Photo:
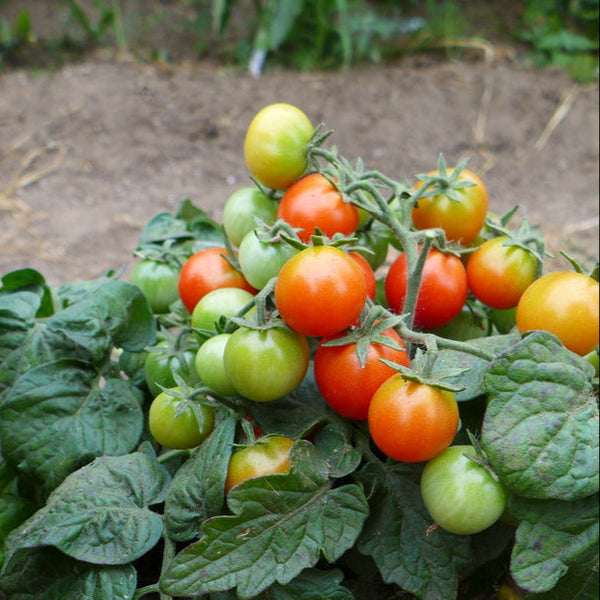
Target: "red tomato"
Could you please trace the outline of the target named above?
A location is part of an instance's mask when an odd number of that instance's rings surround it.
[[[443,191],[436,195],[419,199],[412,211],[413,223],[417,229],[440,228],[444,230],[449,241],[459,242],[466,245],[476,237],[483,225],[487,216],[488,200],[488,194],[485,186],[479,177],[467,169],[463,169],[458,176],[457,182],[466,181],[473,182],[475,185],[452,190],[458,199],[453,199]],[[430,177],[438,174],[438,170],[429,173]],[[447,169],[447,174],[450,175],[455,169]],[[417,188],[423,184],[417,184]]]
[[[349,256],[357,263],[363,272],[367,289],[367,296],[373,300],[375,299],[377,283],[373,269],[365,257],[357,252],[349,252]]]
[[[279,203],[277,214],[277,219],[282,219],[295,228],[299,228],[298,235],[302,241],[307,242],[315,232],[315,228],[319,228],[327,237],[332,237],[335,233],[350,234],[354,232],[358,226],[359,220],[359,212],[356,206],[344,201],[341,195],[321,173],[313,173],[300,178],[287,188]]]
[[[355,342],[338,346],[325,346],[326,338],[318,345],[314,358],[314,374],[317,385],[327,404],[335,411],[345,417],[357,420],[366,420],[371,399],[382,383],[397,372],[394,368],[383,363],[380,358],[409,367],[409,357],[407,351],[395,349],[379,343],[369,343],[365,364],[361,366],[357,353],[357,346]],[[391,328],[386,330],[382,334],[397,343],[402,348],[406,347],[395,330]]]
[[[332,246],[315,246],[306,248],[288,260],[283,266],[278,276],[275,287],[275,302],[282,319],[291,329],[308,336],[324,337],[337,334],[353,324],[359,317],[367,297],[367,290],[363,271],[353,259],[340,249]]]
[[[225,258],[227,251],[222,247],[211,247],[200,251],[191,256],[184,264],[179,275],[178,287],[180,299],[191,314],[197,303],[204,295],[213,290],[226,287],[239,288],[255,293],[256,291],[245,279],[242,274],[233,267]]]
[[[414,323],[416,327],[426,329],[439,327],[448,323],[458,315],[465,303],[468,292],[466,270],[460,259],[453,255],[445,254],[433,248],[429,252],[423,268],[421,284],[419,289],[415,313]],[[385,295],[389,308],[398,313],[402,313],[407,289],[407,266],[406,257],[404,252],[397,257],[388,270],[385,281]]]
[[[374,394],[368,412],[368,426],[373,441],[382,452],[393,459],[405,462],[417,462],[426,461],[438,455],[450,445],[458,430],[459,416],[458,404],[453,393],[426,384],[409,381],[397,373],[385,381]]]

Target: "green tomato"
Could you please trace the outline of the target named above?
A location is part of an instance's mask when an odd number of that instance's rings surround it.
[[[237,395],[237,391],[225,369],[224,362],[224,354],[225,348],[232,334],[223,333],[212,337],[208,339],[201,345],[196,354],[195,359],[195,367],[198,374],[204,385],[205,385],[218,394],[225,396]]]
[[[426,464],[421,476],[420,487],[422,498],[431,516],[438,525],[449,532],[461,535],[475,534],[486,529],[496,522],[505,511],[507,500],[507,493],[503,485],[497,481],[489,470],[469,459],[464,455],[477,456],[474,448],[469,445],[458,445],[449,447]]]
[[[179,277],[179,269],[168,263],[147,259],[143,259],[135,265],[132,271],[130,279],[131,283],[139,287],[148,301],[154,313],[160,314],[168,312],[171,304],[179,299],[178,283]]]
[[[302,381],[307,371],[309,363],[309,347],[305,337],[284,327],[276,327],[263,330],[257,330],[241,327],[233,333],[225,348],[224,357],[225,369],[238,393],[251,400],[265,402],[277,399],[293,391]]]
[[[200,383],[200,379],[196,371],[194,363],[197,347],[193,347],[177,350],[167,341],[161,341],[148,351],[144,364],[144,378],[152,396],[156,397],[162,390],[161,386],[166,388],[176,387],[175,372],[186,382],[191,385]]]
[[[283,241],[263,242],[258,238],[256,230],[252,230],[245,235],[240,244],[238,254],[238,259],[242,273],[250,285],[259,290],[263,288],[271,278],[277,276],[284,263],[300,251]]]
[[[252,445],[243,448],[235,452],[231,457],[228,468],[225,486],[226,493],[236,485],[249,479],[276,473],[286,473],[290,470],[289,454],[294,442],[291,438],[280,436],[268,436],[259,440]]]
[[[178,449],[185,449],[197,447],[212,431],[214,427],[214,409],[210,406],[179,398],[172,394],[182,392],[176,387],[160,393],[152,402],[149,412],[149,426],[151,434],[158,443],[169,448]]]
[[[217,332],[217,324],[222,317],[228,317],[237,315],[241,309],[253,300],[254,295],[248,291],[240,288],[225,287],[216,289],[209,292],[200,299],[192,311],[191,320],[192,327],[213,332]]]
[[[276,219],[278,203],[276,199],[267,195],[257,187],[242,187],[232,194],[227,200],[224,206],[222,219],[225,232],[229,239],[235,246],[239,246],[244,236],[256,227],[256,216],[268,225],[272,225]]]

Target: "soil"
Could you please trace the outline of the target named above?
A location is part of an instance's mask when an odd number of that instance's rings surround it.
[[[486,46],[458,60],[414,56],[387,66],[363,66],[337,72],[291,72],[269,68],[258,78],[242,70],[206,62],[184,61],[166,66],[95,55],[51,71],[15,70],[0,73],[0,273],[26,267],[38,269],[52,285],[99,276],[108,270],[131,264],[141,227],[158,211],[172,211],[187,197],[217,220],[228,196],[239,187],[251,184],[243,159],[243,135],[253,115],[266,104],[285,100],[303,109],[313,122],[334,130],[331,140],[348,159],[362,158],[367,165],[393,177],[414,180],[414,175],[434,169],[441,151],[450,166],[469,156],[469,168],[481,174],[489,189],[491,210],[501,214],[518,204],[517,214],[540,226],[550,252],[563,249],[591,266],[598,258],[599,134],[598,85],[578,86],[558,69],[527,70],[507,55]],[[548,262],[548,269],[569,266],[560,256]]]

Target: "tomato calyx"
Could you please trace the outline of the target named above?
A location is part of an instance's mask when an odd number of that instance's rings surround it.
[[[494,470],[483,448],[479,439],[469,430],[466,431],[471,445],[475,453],[475,455],[468,453],[464,454],[465,458],[475,463],[486,470],[496,482],[501,482],[497,474]]]
[[[449,171],[444,156],[440,152],[437,165],[437,171],[434,175],[421,174],[416,176],[422,183],[411,197],[410,201],[414,207],[419,199],[435,196],[443,193],[451,200],[458,203],[462,202],[461,198],[457,191],[469,187],[476,185],[474,182],[460,178],[468,163],[468,159],[463,160],[458,166]]]

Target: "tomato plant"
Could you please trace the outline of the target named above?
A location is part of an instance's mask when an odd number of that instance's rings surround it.
[[[317,229],[327,236],[332,238],[337,232],[346,235],[352,234],[357,228],[359,223],[359,211],[355,206],[344,201],[343,197],[326,177],[319,173],[312,173],[299,178],[287,188],[279,203],[277,211],[277,218],[282,219],[298,230],[297,235],[303,242],[308,242]]]
[[[491,526],[499,519],[506,509],[508,493],[491,470],[468,457],[478,458],[475,449],[469,445],[456,445],[448,448],[427,463],[421,475],[420,488],[423,500],[431,516],[438,525],[451,532],[461,535],[466,535],[478,533]]]
[[[468,289],[466,271],[460,259],[452,254],[444,254],[432,247],[428,253],[423,267],[414,318],[415,326],[421,328],[436,328],[448,323],[459,314],[467,299]],[[385,295],[389,307],[396,312],[401,313],[407,293],[408,275],[406,253],[401,253],[394,261],[387,272],[385,280]]]
[[[459,242],[465,245],[474,240],[484,224],[488,208],[488,195],[486,187],[482,180],[474,173],[464,168],[459,170],[442,168],[429,173],[425,180],[433,183],[432,195],[426,195],[420,198],[412,211],[412,219],[414,224],[418,229],[439,228],[443,229],[449,241]],[[421,187],[422,182],[416,186]]]
[[[130,277],[130,281],[141,289],[155,313],[164,313],[168,312],[170,305],[179,299],[178,283],[179,277],[179,269],[170,263],[148,259],[142,259],[133,268]]]
[[[516,307],[521,296],[525,290],[537,278],[537,259],[530,251],[517,245],[511,245],[509,239],[505,236],[499,236],[486,241],[469,257],[466,268],[467,272],[468,287],[475,297],[488,306],[498,309],[507,309]]]
[[[285,189],[306,170],[308,163],[308,151],[307,146],[313,134],[313,127],[307,116],[297,107],[284,103],[276,103],[264,107],[254,116],[247,130],[244,142],[244,155],[247,167],[251,175],[263,185],[272,189]]]
[[[257,440],[254,444],[242,448],[233,453],[228,466],[225,487],[227,492],[240,483],[249,479],[277,473],[285,474],[290,470],[289,454],[294,443],[292,439],[282,436],[273,435]]]
[[[276,326],[264,330],[241,327],[232,334],[224,350],[224,362],[225,370],[234,387],[242,396],[257,402],[268,402],[288,394],[298,387],[307,372],[309,361],[309,349],[306,337],[281,326]]]
[[[256,227],[256,219],[259,219],[268,225],[272,225],[275,221],[277,213],[278,203],[276,199],[267,195],[257,186],[240,188],[229,197],[225,203],[223,210],[223,227],[227,236],[235,246],[239,246],[244,236]]]
[[[191,314],[199,300],[209,292],[216,289],[226,287],[237,287],[252,292],[256,291],[245,279],[240,271],[233,267],[226,258],[228,252],[222,247],[211,247],[199,251],[187,259],[180,272],[178,283],[178,288],[181,301]]]
[[[214,426],[214,409],[209,405],[194,403],[194,401],[179,397],[182,389],[175,387],[162,392],[153,400],[148,413],[149,426],[151,434],[158,443],[169,448],[178,449],[186,449],[198,446],[210,433]]]
[[[569,350],[584,356],[599,344],[599,283],[586,274],[563,271],[555,271],[546,274],[532,283],[524,292],[517,306],[516,317],[517,326],[521,332],[536,330],[548,331],[556,335]]]
[[[298,332],[310,336],[330,336],[344,330],[357,320],[365,304],[367,296],[367,288],[362,268],[341,249],[330,246],[315,246],[306,248],[291,258],[283,265],[276,282],[274,299],[278,310],[282,318],[289,327]]]
[[[336,339],[338,340],[344,336],[330,339],[326,338],[322,339],[314,355],[314,374],[317,385],[327,404],[338,413],[350,419],[366,420],[371,399],[381,384],[397,372],[393,367],[384,363],[382,359],[409,367],[410,362],[407,350],[402,340],[393,328],[387,328],[380,335],[379,342],[369,342],[363,364],[359,355],[358,342],[352,342],[341,345],[326,345]],[[394,344],[387,345],[383,337]]]
[[[393,459],[405,462],[421,462],[433,458],[451,444],[457,432],[459,423],[459,411],[455,396],[452,392],[421,383],[406,380],[399,374],[394,374],[379,387],[373,396],[368,411],[368,423],[370,434],[378,448],[385,454]]]

